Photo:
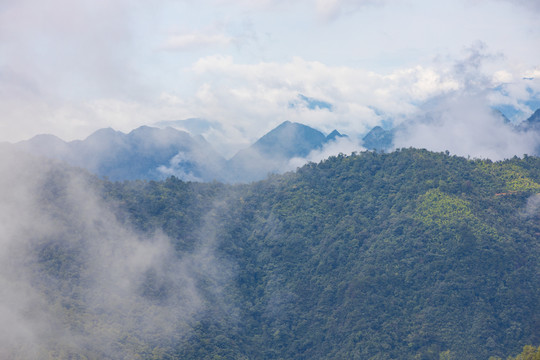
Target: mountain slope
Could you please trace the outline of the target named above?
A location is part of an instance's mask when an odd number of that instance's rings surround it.
[[[414,119],[401,124],[393,129],[386,130],[379,126],[372,128],[363,138],[363,145],[367,150],[386,151],[390,151],[393,147],[395,138],[402,132],[402,135],[414,135],[414,126],[415,122],[426,124],[431,124],[434,120],[428,116],[418,119]],[[528,132],[539,139],[534,144],[535,149],[533,152],[534,155],[540,155],[540,135],[536,134],[540,132],[540,108],[527,119],[517,125],[511,125],[509,119],[502,113],[498,110],[493,110],[491,115],[500,119],[501,123],[499,126],[503,124],[507,125],[507,129],[508,133],[515,132]],[[528,142],[531,140],[525,140]]]
[[[131,180],[138,179],[159,180],[171,175],[175,175],[186,180],[206,180],[221,179],[221,174],[224,161],[202,137],[193,138],[188,133],[170,128],[160,129],[144,126],[134,130],[127,134],[111,129],[101,129],[92,134],[84,140],[65,142],[53,136],[47,135],[41,135],[15,145],[17,148],[42,156],[63,160],[72,165],[84,168],[100,176],[105,176],[112,180]]]
[[[66,142],[52,135],[39,135],[29,140],[16,143],[15,148],[37,155],[64,161],[71,165],[84,168],[100,176],[105,176],[112,180],[133,180],[137,179],[160,180],[172,175],[187,181],[209,181],[248,182],[265,178],[270,173],[278,173],[288,169],[288,161],[295,157],[306,157],[311,151],[320,149],[327,143],[346,136],[341,134],[336,130],[326,137],[320,132],[308,126],[286,121],[262,137],[250,147],[239,152],[231,159],[227,161],[214,151],[202,136],[192,137],[189,133],[168,127],[158,128],[143,126],[134,130],[127,134],[108,128],[99,130],[82,140]],[[200,119],[189,119],[184,121],[172,122],[171,125],[188,125],[192,128],[210,124]]]
[[[523,131],[540,131],[540,109],[537,109],[530,117],[519,124],[518,128]]]
[[[234,305],[230,315],[225,315],[211,306],[207,317],[200,320],[189,340],[176,346],[176,356],[188,359],[211,357],[282,359],[418,359],[438,359],[445,354],[454,359],[486,359],[492,355],[503,357],[516,353],[525,343],[539,344],[540,308],[540,289],[536,286],[540,272],[539,223],[540,159],[533,157],[496,163],[461,158],[412,149],[388,154],[362,153],[356,156],[337,156],[318,164],[306,165],[298,171],[247,186],[224,188],[219,191],[227,200],[224,207],[217,208],[212,221],[219,242],[216,246],[217,257],[234,263],[235,277],[221,296],[223,303]],[[169,199],[157,200],[160,194],[183,198],[182,192],[172,195],[182,184],[172,179],[152,190],[152,198],[140,192],[135,199],[145,199],[145,206],[164,210],[149,213],[140,208],[133,215],[136,222],[162,224],[167,234],[185,248],[189,247],[181,230],[164,222],[167,213],[182,212],[184,205],[163,208],[160,203],[177,204]],[[129,209],[137,209],[137,202],[128,199]]]
[[[362,139],[364,147],[369,150],[384,151],[391,149],[393,144],[395,130],[384,130],[381,126],[376,126],[369,131]]]
[[[0,308],[11,310],[4,313],[2,351],[9,358],[56,359],[74,358],[231,359],[486,359],[493,355],[503,358],[519,352],[525,344],[540,344],[540,289],[537,285],[540,272],[540,157],[524,157],[495,163],[411,149],[385,154],[365,152],[352,156],[342,155],[249,185],[184,182],[180,180],[116,182],[102,181],[59,163],[28,158],[2,150],[0,180],[2,239],[0,279],[5,296],[0,297]]]
[[[240,151],[228,161],[228,167],[232,182],[239,182],[254,181],[263,179],[270,173],[279,173],[285,168],[289,160],[296,157],[305,158],[311,151],[321,149],[328,142],[344,136],[336,131],[332,132],[328,137],[319,131],[302,124],[285,121],[277,127],[266,134],[248,148]]]

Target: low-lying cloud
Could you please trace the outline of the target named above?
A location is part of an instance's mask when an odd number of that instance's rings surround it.
[[[426,148],[433,151],[443,151],[447,150],[456,155],[497,160],[528,154],[534,154],[539,142],[537,133],[520,131],[499,112],[493,110],[492,96],[493,92],[489,89],[494,85],[501,86],[501,83],[493,84],[493,77],[483,72],[485,65],[498,56],[488,53],[483,43],[479,42],[468,48],[465,58],[456,62],[451,70],[450,77],[458,80],[459,86],[451,91],[432,98],[419,106],[416,114],[396,128],[394,143],[396,148],[407,147]],[[500,76],[501,80],[507,80],[504,76]]]
[[[395,135],[394,144],[396,148],[411,147],[424,148],[434,151],[449,151],[453,154],[478,158],[488,158],[494,160],[500,160],[526,154],[533,154],[538,143],[537,134],[531,133],[518,132],[511,124],[505,123],[503,117],[486,105],[485,99],[480,96],[467,96],[457,95],[452,97],[446,97],[411,121],[398,128]]]
[[[521,212],[521,216],[528,218],[535,216],[540,215],[540,194],[534,194],[527,199],[527,202],[525,206],[522,210]]]
[[[0,358],[46,359],[49,354],[76,354],[90,357],[115,359],[134,358],[135,353],[149,355],[153,348],[165,348],[189,333],[190,325],[209,305],[199,289],[199,282],[203,280],[212,285],[211,291],[218,293],[228,274],[226,265],[214,258],[215,233],[209,230],[202,233],[205,237],[193,252],[180,254],[175,251],[169,239],[163,234],[139,234],[117,220],[114,205],[103,202],[95,191],[96,187],[88,176],[58,164],[4,150],[0,154],[0,317]],[[212,224],[208,223],[205,228],[212,229]]]
[[[309,162],[318,163],[328,158],[339,154],[350,155],[351,153],[365,150],[359,143],[359,142],[349,137],[339,137],[334,140],[330,141],[324,145],[322,149],[317,149],[310,152],[305,158],[297,157],[290,159],[288,163],[280,171],[288,171],[295,170]]]

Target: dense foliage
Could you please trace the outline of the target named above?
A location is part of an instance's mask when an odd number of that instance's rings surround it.
[[[528,345],[524,347],[522,353],[514,357],[509,356],[506,360],[540,360],[540,347],[536,348],[534,346]],[[500,358],[496,357],[490,357],[490,359],[488,360],[501,360]]]
[[[204,309],[189,326],[187,335],[171,339],[148,339],[140,346],[142,358],[171,359],[487,359],[491,356],[503,358],[518,353],[526,344],[540,344],[540,212],[537,195],[540,191],[540,159],[536,157],[515,158],[501,162],[469,159],[421,150],[408,149],[386,154],[370,152],[332,157],[319,164],[309,164],[295,171],[248,185],[231,186],[218,183],[187,183],[172,177],[163,182],[141,181],[103,184],[103,196],[118,207],[118,219],[144,233],[164,232],[174,243],[178,258],[189,256],[204,244],[212,253],[212,261],[220,262],[227,276],[216,278],[201,277],[197,285],[203,295]],[[168,292],[155,286],[160,280],[150,277],[145,283],[149,296],[166,299]],[[66,250],[47,256],[68,256]]]

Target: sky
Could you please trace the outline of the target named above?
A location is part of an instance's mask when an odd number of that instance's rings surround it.
[[[205,119],[212,124],[202,135],[225,156],[230,156],[286,120],[300,122],[327,133],[335,129],[354,137],[360,136],[376,125],[391,126],[413,118],[440,99],[477,99],[484,107],[500,109],[515,123],[527,118],[540,104],[540,2],[533,0],[463,0],[441,1],[417,0],[197,0],[158,0],[154,1],[128,0],[0,0],[0,141],[20,141],[42,133],[54,134],[65,140],[83,139],[99,128],[109,127],[126,132],[142,125],[193,118]]]

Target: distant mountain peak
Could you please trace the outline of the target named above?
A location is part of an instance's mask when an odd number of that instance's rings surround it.
[[[117,131],[110,127],[106,127],[108,128],[102,128],[97,130],[88,136],[88,137],[97,136],[111,135],[124,134],[119,131]]]
[[[172,174],[184,173],[194,178],[207,179],[211,180],[218,179],[221,174],[221,167],[224,159],[214,152],[209,144],[200,136],[193,138],[186,132],[174,129],[170,127],[163,129],[147,126],[140,126],[127,134],[110,128],[99,129],[83,140],[65,142],[52,135],[39,135],[29,140],[15,145],[28,152],[66,161],[72,165],[82,167],[101,176],[105,176],[112,180],[150,179],[158,180]],[[181,153],[188,157],[190,161],[184,161],[180,164],[175,162],[176,156]],[[161,172],[162,168],[170,172]]]
[[[27,142],[25,143],[32,142],[38,144],[66,144],[63,140],[56,136],[51,134],[40,134],[33,137],[29,140],[22,141],[24,142],[22,143]]]
[[[531,130],[536,131],[540,131],[540,108],[539,108],[528,118],[517,125],[517,129],[521,131],[527,131]]]
[[[337,139],[338,138],[349,137],[346,135],[341,133],[335,129],[326,137],[327,142],[328,141],[333,141]]]
[[[536,110],[527,120],[530,124],[540,124],[540,108]]]
[[[327,137],[320,131],[303,124],[286,120],[260,138],[248,148],[240,151],[232,158],[227,161],[213,150],[211,145],[200,135],[193,136],[182,129],[168,126],[160,128],[144,125],[126,133],[109,128],[99,129],[85,139],[66,142],[52,135],[39,135],[27,141],[16,144],[20,149],[47,157],[63,160],[72,165],[84,168],[100,176],[105,176],[112,180],[127,180],[138,179],[157,180],[172,175],[188,180],[205,181],[217,180],[222,181],[243,182],[261,180],[270,173],[277,173],[290,169],[289,162],[295,158],[306,158],[312,151],[322,149],[326,143],[347,136],[334,129]]]
[[[285,121],[262,137],[252,146],[256,149],[274,157],[278,157],[289,158],[297,156],[303,157],[308,155],[313,149],[321,147],[326,141],[326,137],[321,132],[303,124],[287,121]]]
[[[304,124],[289,121],[285,121],[263,136],[250,147],[246,149],[239,151],[234,157],[229,160],[228,167],[231,171],[231,181],[251,181],[263,179],[267,174],[279,172],[287,165],[291,158],[305,158],[311,151],[321,149],[329,140],[344,136],[335,130],[330,138],[326,136],[321,132]]]
[[[370,150],[374,150],[381,151],[388,150],[392,146],[394,135],[394,131],[390,130],[385,130],[380,126],[374,126],[363,138],[363,145],[366,149]]]

